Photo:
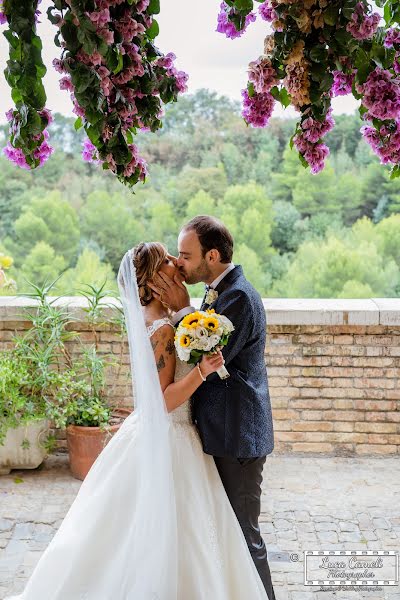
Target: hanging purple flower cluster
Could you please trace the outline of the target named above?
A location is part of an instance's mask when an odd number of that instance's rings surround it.
[[[40,167],[46,162],[53,153],[54,149],[49,143],[49,133],[46,127],[42,132],[32,136],[32,140],[35,146],[32,153],[32,157],[36,165]],[[3,150],[4,155],[12,162],[21,168],[27,169],[31,169],[31,165],[27,161],[26,155],[22,149],[18,147],[14,147],[9,140],[7,145]],[[11,109],[5,114],[10,124],[10,131],[11,139],[13,139],[18,130],[21,117],[18,111],[14,111]],[[39,112],[39,116],[47,122],[47,126],[51,124],[53,120],[51,113],[47,108]]]
[[[43,88],[42,79],[46,70],[41,58],[40,51],[41,44],[36,32],[36,27],[40,14],[38,7],[42,0],[26,0],[24,4],[16,2],[0,2],[0,24],[8,24],[8,29],[4,34],[10,45],[10,55],[5,72],[6,79],[12,90],[12,96],[15,101],[15,109],[10,109],[6,114],[9,124],[9,140],[3,152],[8,159],[22,168],[29,169],[42,166],[53,153],[53,149],[49,143],[49,134],[47,128],[52,120],[51,114],[45,107],[46,96]],[[36,69],[37,79],[32,78],[32,69]]]
[[[316,174],[324,168],[325,160],[330,154],[328,146],[321,141],[324,136],[332,130],[335,124],[331,114],[333,109],[330,109],[324,121],[319,121],[310,116],[306,116],[301,123],[298,132],[293,138],[293,142],[296,148],[304,158],[309,165],[312,173]]]
[[[248,124],[254,127],[265,127],[268,123],[274,109],[275,101],[270,91],[278,82],[275,71],[269,58],[265,57],[260,57],[259,59],[250,63],[248,72],[249,80],[251,84],[248,89],[242,90],[243,106],[242,116]]]
[[[178,95],[187,89],[187,75],[174,66],[175,54],[163,55],[153,42],[158,34],[158,24],[154,17],[160,10],[159,0],[72,0],[54,0],[47,12],[48,18],[59,29],[54,41],[62,50],[61,57],[53,61],[53,66],[62,75],[59,87],[69,93],[77,116],[76,129],[84,127],[88,137],[84,144],[83,158],[113,172],[119,180],[130,186],[146,178],[148,164],[140,157],[134,138],[138,131],[155,131],[162,126],[163,105],[177,100]],[[50,113],[44,107],[46,96],[41,80],[46,71],[39,52],[40,41],[36,34],[36,25],[40,12],[37,7],[41,0],[28,0],[24,3],[0,1],[0,23],[8,23],[11,30],[5,33],[10,45],[10,61],[6,76],[16,100],[16,109],[9,111],[10,139],[4,152],[9,159],[22,168],[35,168],[44,164],[53,151],[49,143],[48,125],[51,121]],[[25,79],[14,76],[28,63],[28,58],[36,65],[38,81],[27,80],[26,90],[20,83]]]
[[[259,7],[259,14],[261,15],[262,19],[268,22],[272,22],[278,19],[278,15],[274,8],[273,8],[272,4],[270,0],[266,0],[266,1],[262,3]]]
[[[365,126],[360,129],[364,138],[381,160],[382,164],[400,164],[400,121],[395,121],[388,125],[384,125],[378,130],[371,126]]]
[[[53,62],[55,69],[63,75],[60,81],[60,88],[70,93],[75,112],[79,119],[78,126],[84,126],[91,144],[86,143],[83,153],[84,159],[102,163],[104,168],[111,170],[124,184],[133,185],[138,181],[144,181],[147,173],[147,164],[140,156],[133,139],[138,130],[155,131],[160,127],[164,104],[176,100],[179,93],[186,91],[187,75],[174,66],[175,57],[172,53],[164,55],[154,46],[153,41],[158,32],[158,26],[153,15],[159,11],[159,1],[142,0],[135,3],[123,0],[94,0],[94,10],[86,11],[84,2],[65,0],[63,10],[51,12],[52,21],[60,30],[59,37],[63,51],[61,58]],[[89,32],[88,39],[84,39],[84,32]]]
[[[366,7],[363,2],[358,2],[347,26],[346,30],[357,40],[362,40],[371,39],[376,33],[381,18],[379,13],[373,13],[369,15],[366,10]]]
[[[365,118],[375,118],[382,121],[400,118],[400,80],[388,70],[377,67],[369,74],[365,83],[361,85],[357,85],[357,90],[363,97],[363,105],[368,109],[368,113],[366,113]]]
[[[218,15],[216,31],[223,34],[228,38],[233,39],[240,37],[245,31],[250,23],[256,21],[256,16],[252,11],[243,18],[241,16],[240,11],[233,6],[229,6],[228,2],[222,1],[220,5],[220,11]]]
[[[302,164],[311,167],[311,173],[317,173],[323,169],[330,151],[322,139],[335,126],[331,114],[332,97],[352,94],[361,101],[360,113],[364,120],[372,123],[363,127],[363,135],[384,162],[393,164],[392,176],[400,176],[400,166],[397,146],[400,126],[400,39],[398,0],[380,0],[379,5],[383,10],[386,31],[384,42],[379,27],[382,21],[381,15],[373,10],[372,2],[365,0],[223,0],[217,30],[232,38],[238,37],[255,18],[254,3],[259,2],[258,12],[262,19],[271,24],[272,34],[265,37],[263,56],[249,65],[247,89],[242,91],[243,105],[242,115],[248,124],[254,127],[265,127],[271,118],[275,99],[285,107],[291,104],[301,115],[291,143],[298,150]]]
[[[336,70],[332,72],[333,76],[333,83],[331,91],[331,94],[333,97],[347,95],[351,93],[354,80],[355,80],[355,71],[348,73],[341,71]]]

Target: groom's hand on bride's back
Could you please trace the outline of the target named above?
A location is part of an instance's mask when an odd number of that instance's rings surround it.
[[[160,272],[154,275],[152,282],[148,282],[149,287],[153,290],[153,296],[166,305],[175,312],[176,312],[190,305],[190,297],[186,287],[177,274],[172,280],[165,272]]]

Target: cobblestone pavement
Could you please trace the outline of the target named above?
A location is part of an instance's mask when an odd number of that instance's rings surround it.
[[[350,590],[338,591],[313,589],[303,584],[303,550],[400,550],[400,491],[399,458],[333,458],[272,455],[268,457],[265,467],[261,524],[268,551],[277,600],[400,600],[400,587],[385,586],[373,591]],[[0,477],[0,597],[21,591],[42,552],[49,542],[78,491],[80,483],[70,476],[65,455],[48,458],[43,468],[35,471],[13,471],[10,475]],[[299,562],[290,562],[291,553],[299,553]]]

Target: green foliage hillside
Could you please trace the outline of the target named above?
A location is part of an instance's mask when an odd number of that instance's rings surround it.
[[[400,297],[400,179],[390,181],[386,170],[361,139],[359,116],[336,116],[336,129],[326,137],[332,152],[327,168],[315,177],[302,167],[288,143],[295,123],[288,119],[274,119],[266,131],[247,128],[240,116],[240,107],[228,99],[202,89],[194,95],[184,97],[168,109],[163,130],[156,134],[140,134],[139,146],[151,165],[147,184],[136,186],[134,195],[96,166],[83,163],[80,155],[82,138],[74,132],[72,120],[57,114],[51,133],[56,152],[43,168],[33,172],[21,171],[0,157],[0,251],[12,256],[15,261],[8,274],[17,282],[19,292],[27,290],[26,280],[40,284],[63,273],[57,284],[57,293],[72,293],[84,283],[97,284],[107,279],[107,287],[116,289],[115,274],[124,251],[142,240],[162,240],[174,254],[177,235],[182,224],[196,214],[207,213],[220,217],[233,232],[236,244],[235,262],[242,263],[250,279],[264,297]],[[193,295],[202,294],[201,285],[191,290]]]

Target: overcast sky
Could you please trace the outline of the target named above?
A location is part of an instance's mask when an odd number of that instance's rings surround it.
[[[161,12],[157,19],[160,25],[160,34],[157,40],[158,47],[165,53],[171,51],[177,55],[176,66],[189,74],[189,92],[205,87],[235,99],[240,99],[240,90],[244,88],[247,80],[246,71],[248,63],[258,57],[262,50],[264,37],[269,31],[269,25],[260,19],[250,25],[248,31],[240,38],[231,41],[215,31],[219,4],[219,0],[161,0]],[[52,59],[59,55],[59,50],[53,44],[55,29],[47,19],[45,13],[48,3],[44,0],[41,5],[43,14],[39,31],[44,45],[43,56],[48,69],[45,82],[48,99],[47,106],[51,109],[71,116],[71,105],[68,93],[59,90],[58,83],[60,75],[54,71],[51,65]],[[9,89],[2,75],[0,81],[0,122],[5,122],[4,113],[12,106]],[[350,97],[342,97],[334,100],[334,110],[336,114],[345,112],[352,113],[358,104]],[[7,42],[1,34],[0,39],[0,68],[2,73],[5,67],[8,51]],[[275,116],[285,115],[290,116],[295,113],[276,107]]]

